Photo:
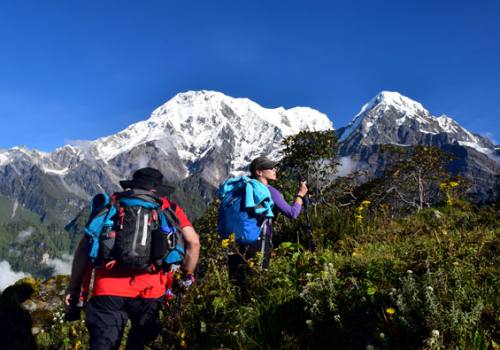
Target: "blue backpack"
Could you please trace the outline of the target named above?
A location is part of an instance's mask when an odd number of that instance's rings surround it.
[[[159,267],[167,267],[174,268],[182,263],[185,252],[183,238],[179,228],[179,221],[175,213],[176,204],[149,191],[136,189],[118,193],[110,197],[104,193],[96,195],[90,203],[90,217],[84,229],[85,237],[87,241],[88,255],[94,265],[99,266],[112,261],[118,262],[123,266],[150,271],[154,271]]]
[[[260,239],[262,231],[268,219],[274,217],[272,210],[274,205],[268,187],[256,180],[243,176],[244,177],[233,178],[228,180],[222,184],[219,190],[219,196],[221,199],[218,216],[218,230],[221,238],[227,238],[234,233],[236,240],[239,244],[250,244]]]

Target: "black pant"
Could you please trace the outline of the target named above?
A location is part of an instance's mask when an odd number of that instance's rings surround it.
[[[233,254],[228,256],[228,262],[229,276],[233,283],[243,289],[246,277],[247,274],[251,272],[251,270],[245,261],[256,258],[258,253],[263,251],[262,261],[256,261],[255,264],[261,264],[262,268],[268,268],[270,263],[270,255],[272,248],[272,244],[269,239],[264,240],[258,240],[251,244],[240,244],[238,248],[240,254]],[[262,250],[263,244],[264,246],[264,250]]]
[[[128,335],[126,350],[139,349],[143,349],[146,344],[155,340],[160,331],[158,313],[161,301],[157,299],[133,298],[110,296],[98,296],[92,297],[86,309],[86,323],[90,336],[89,346],[90,350],[111,350],[118,349],[126,324],[129,318],[132,325]]]

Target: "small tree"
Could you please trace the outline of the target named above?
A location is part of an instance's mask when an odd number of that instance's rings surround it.
[[[284,150],[282,151],[283,157],[280,163],[281,180],[280,184],[284,190],[289,192],[294,191],[299,180],[307,180],[311,193],[314,193],[314,197],[318,200],[334,178],[334,174],[339,163],[335,159],[338,148],[338,138],[333,130],[326,131],[303,131],[298,134],[289,137],[283,140]]]
[[[413,148],[406,148],[390,145],[385,145],[384,150],[390,152],[396,159],[392,166],[389,166],[384,177],[386,182],[385,196],[395,195],[393,202],[393,207],[401,207],[401,203],[405,206],[415,208],[419,211],[426,207],[430,206],[431,202],[436,198],[439,190],[439,183],[450,179],[450,173],[446,170],[445,165],[452,159],[451,155],[435,147],[425,146],[417,146]]]

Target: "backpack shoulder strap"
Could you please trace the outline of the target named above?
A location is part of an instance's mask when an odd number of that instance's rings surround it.
[[[162,203],[161,210],[167,217],[166,219],[172,224],[176,227],[179,227],[180,221],[176,213],[177,205],[177,204],[173,202],[168,200],[166,197],[162,197]]]
[[[99,242],[98,238],[105,225],[112,225],[113,223],[112,219],[117,211],[114,205],[114,196],[109,197],[106,193],[97,194],[91,201],[90,206],[90,216],[84,228],[84,232],[92,238],[92,244],[89,255],[93,260],[97,257]]]

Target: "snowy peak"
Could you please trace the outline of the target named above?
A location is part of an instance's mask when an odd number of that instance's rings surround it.
[[[435,117],[419,103],[396,92],[383,91],[368,102],[354,118],[352,122],[345,128],[339,130],[340,140],[345,143],[360,143],[365,145],[391,143],[401,145],[412,145],[424,143],[432,143],[439,139],[441,143],[456,144],[472,148],[484,154],[489,154],[493,152],[491,142],[483,137],[470,133],[450,117],[443,115],[439,117]]]
[[[310,108],[298,107],[287,110],[281,107],[274,109],[265,108],[246,98],[232,98],[219,92],[209,91],[189,91],[184,93],[180,93],[163,105],[154,110],[149,119],[133,124],[117,134],[97,140],[92,148],[95,156],[105,161],[109,161],[119,155],[147,142],[165,140],[161,146],[162,150],[167,153],[176,152],[183,161],[192,162],[201,157],[208,151],[221,144],[224,140],[223,134],[234,133],[236,146],[244,147],[257,148],[263,146],[259,139],[264,138],[265,143],[273,142],[275,133],[283,137],[305,130],[319,130],[332,129],[332,125],[327,116]],[[265,141],[266,136],[271,137]]]
[[[386,108],[392,107],[396,109],[404,112],[408,114],[418,114],[416,113],[430,114],[420,103],[413,100],[396,92],[386,91],[382,91],[373,98],[366,104],[363,107],[361,111],[358,115],[366,111],[382,106]]]
[[[422,123],[428,122],[420,116],[429,116],[430,114],[421,104],[409,98],[404,96],[397,92],[383,91],[378,94],[362,107],[360,111],[347,126],[339,131],[340,137],[340,141],[344,141],[350,137],[356,129],[365,137],[379,118],[386,116],[388,111],[393,110],[402,116],[394,121],[400,125],[408,117],[419,118]]]

